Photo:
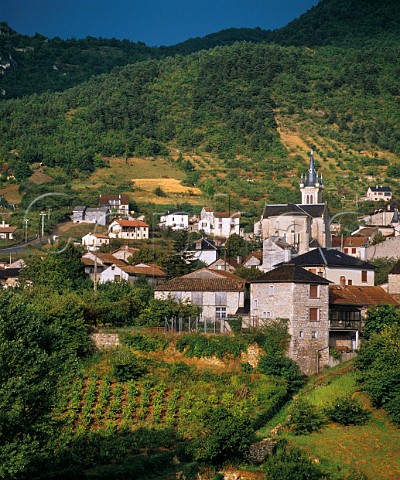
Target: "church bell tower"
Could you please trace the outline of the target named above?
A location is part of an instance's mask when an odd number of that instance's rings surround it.
[[[323,185],[322,174],[319,178],[315,168],[314,159],[313,155],[313,151],[311,151],[310,156],[309,168],[306,177],[301,176],[300,183],[300,188],[302,195],[302,205],[318,204],[322,204],[322,191],[324,187]]]

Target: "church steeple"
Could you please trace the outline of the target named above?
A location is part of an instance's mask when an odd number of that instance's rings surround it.
[[[310,154],[309,169],[306,177],[301,176],[300,183],[300,188],[302,195],[302,204],[309,204],[322,203],[322,193],[323,185],[322,174],[319,179],[315,166],[313,151],[311,151]]]

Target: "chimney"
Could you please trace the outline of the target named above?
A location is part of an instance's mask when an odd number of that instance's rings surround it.
[[[285,248],[284,251],[284,262],[289,262],[291,260],[292,256],[292,252],[291,248]]]
[[[340,279],[340,286],[345,287],[346,285],[346,280],[345,276],[341,276]]]

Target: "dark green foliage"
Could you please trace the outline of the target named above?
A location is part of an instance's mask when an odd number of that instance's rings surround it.
[[[117,381],[122,382],[126,382],[131,380],[135,380],[141,377],[147,373],[147,368],[143,360],[138,357],[129,351],[123,350],[117,353],[113,358],[113,375]]]
[[[197,460],[215,465],[219,465],[232,458],[239,459],[244,455],[252,438],[253,432],[251,421],[248,416],[244,417],[235,415],[222,406],[214,406],[205,410],[199,419],[202,426],[200,435],[189,442],[188,446],[188,450],[193,456]]]
[[[180,351],[184,352],[186,356],[193,357],[199,357],[214,356],[221,358],[228,356],[235,358],[239,357],[243,351],[247,350],[247,343],[241,336],[213,336],[213,337],[200,334],[184,334],[179,337],[175,347]]]
[[[159,186],[154,189],[154,194],[158,196],[159,197],[166,197],[166,194],[164,190]]]
[[[233,273],[238,276],[247,280],[251,280],[261,275],[262,273],[258,268],[254,267],[249,268],[243,267],[238,267]]]
[[[146,306],[143,309],[140,314],[135,320],[135,324],[140,325],[147,326],[160,327],[165,325],[165,319],[179,318],[186,322],[189,318],[193,319],[199,316],[200,312],[200,308],[189,303],[185,302],[176,302],[174,299],[170,298],[166,300],[154,299],[150,300]]]
[[[378,258],[370,261],[375,267],[375,285],[380,285],[386,283],[388,280],[388,275],[395,264],[397,260],[390,258]]]
[[[60,244],[42,258],[36,256],[29,259],[28,264],[23,273],[25,278],[31,281],[35,287],[47,287],[55,291],[62,292],[68,290],[79,290],[90,284],[85,273],[83,264],[81,261],[81,254],[79,250],[69,243],[65,245]]]
[[[249,251],[249,245],[244,238],[234,233],[228,238],[225,244],[226,254],[227,258],[231,258],[244,257]]]
[[[364,335],[367,339],[374,333],[379,333],[383,330],[385,326],[395,325],[400,326],[400,310],[398,307],[391,305],[384,305],[382,306],[378,306],[370,307],[367,312],[364,329]]]
[[[358,380],[362,387],[370,396],[374,405],[385,408],[389,413],[396,424],[400,426],[400,369],[399,360],[400,338],[400,326],[397,324],[387,326],[379,333],[372,333],[369,340],[362,343],[359,354],[355,360],[355,364],[358,369]]]
[[[299,435],[320,431],[321,427],[326,423],[324,416],[315,406],[310,404],[307,400],[301,399],[296,399],[291,406],[288,418],[285,423],[292,433]]]
[[[131,334],[124,334],[121,339],[124,344],[135,350],[146,352],[150,352],[159,350],[163,350],[169,346],[170,342],[164,335],[155,335],[139,333],[135,333]]]
[[[275,454],[269,457],[264,465],[264,470],[269,480],[320,480],[327,478],[319,466],[312,462],[303,451],[295,447],[287,445],[285,440],[281,440],[278,444]]]
[[[369,419],[369,412],[364,409],[359,399],[348,394],[334,400],[332,404],[324,410],[324,412],[328,419],[334,422],[344,425],[362,425]]]

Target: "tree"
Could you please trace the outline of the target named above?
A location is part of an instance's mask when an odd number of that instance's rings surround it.
[[[39,310],[36,302],[41,300],[35,298],[31,292],[0,291],[0,473],[0,478],[14,479],[35,477],[31,473],[37,460],[49,454],[53,448],[53,440],[59,433],[59,427],[51,420],[51,408],[58,381],[64,374],[73,372],[79,350],[76,337],[62,332],[63,328],[71,333],[74,329],[74,322],[79,322],[79,313],[71,313],[71,304],[61,309],[64,320],[59,320],[55,314],[45,314]],[[49,308],[54,311],[59,305],[50,303]]]
[[[51,251],[42,257],[36,256],[30,259],[24,273],[24,278],[31,281],[34,286],[49,287],[51,290],[61,292],[68,290],[79,290],[89,285],[89,281],[86,276],[81,258],[81,254],[79,250],[69,243],[66,246],[60,243]]]
[[[375,267],[375,285],[380,285],[388,281],[388,275],[398,260],[391,258],[377,258],[370,261]]]
[[[195,459],[201,461],[218,465],[231,458],[237,459],[242,457],[246,451],[252,439],[253,432],[251,420],[248,416],[243,416],[235,415],[222,406],[214,406],[206,409],[198,420],[201,426],[200,433],[189,444],[188,449]]]
[[[232,233],[225,244],[226,254],[228,259],[229,258],[243,257],[248,253],[249,249],[249,245],[244,238],[234,233]]]
[[[247,268],[245,267],[238,267],[233,273],[238,276],[244,279],[249,280],[256,278],[262,274],[262,272],[256,267]]]
[[[191,239],[189,233],[185,230],[175,231],[174,234],[173,249],[175,253],[164,263],[164,266],[167,270],[168,275],[175,277],[181,276],[196,270],[196,260],[193,253],[190,251]]]
[[[386,326],[393,325],[400,325],[400,310],[398,307],[391,305],[383,305],[381,306],[376,306],[370,307],[367,311],[364,330],[364,335],[367,339],[374,333],[380,333]]]

